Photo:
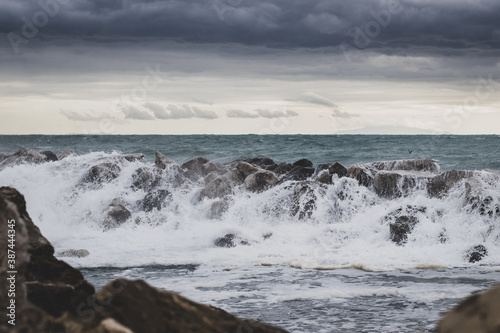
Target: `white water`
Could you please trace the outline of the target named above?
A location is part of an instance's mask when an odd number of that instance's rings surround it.
[[[166,179],[160,186],[172,192],[173,202],[161,210],[147,213],[139,210],[136,203],[146,195],[143,190],[131,190],[132,174],[141,166],[153,167],[149,162],[125,162],[118,178],[98,188],[79,184],[83,176],[92,166],[118,154],[91,153],[83,156],[71,156],[61,161],[35,165],[22,165],[0,171],[0,184],[15,187],[26,196],[28,212],[58,252],[67,249],[87,249],[91,254],[84,258],[65,258],[70,264],[81,267],[126,267],[152,265],[199,264],[222,268],[231,268],[261,265],[274,265],[316,269],[359,268],[369,271],[383,271],[439,267],[498,266],[500,262],[498,218],[471,212],[464,202],[465,186],[460,182],[445,199],[430,198],[424,190],[415,192],[408,197],[390,200],[379,198],[373,191],[358,185],[356,180],[348,178],[334,179],[334,185],[315,187],[316,206],[309,218],[301,219],[290,214],[293,189],[290,183],[284,183],[257,195],[237,187],[232,198],[232,205],[219,221],[207,218],[213,199],[194,204],[196,194],[202,187],[201,183],[175,189]],[[404,247],[391,242],[389,235],[389,220],[384,219],[389,213],[409,205],[427,208],[425,212],[414,213],[420,219]],[[102,226],[106,209],[114,198],[123,198],[133,217],[116,229],[105,231]],[[486,172],[477,172],[477,176],[497,205],[500,192],[499,181]],[[228,233],[236,234],[249,241],[250,245],[239,245],[233,248],[218,248],[213,242]],[[488,250],[488,255],[481,262],[472,264],[464,258],[467,249],[482,243]],[[438,240],[444,231],[448,242],[442,243]],[[265,234],[273,234],[269,239],[263,239]],[[310,199],[302,198],[301,205]]]

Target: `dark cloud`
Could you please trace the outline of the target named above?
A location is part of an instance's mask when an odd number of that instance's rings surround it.
[[[152,39],[156,38],[199,43],[233,43],[274,47],[320,47],[337,46],[343,43],[364,48],[382,49],[420,47],[459,49],[463,48],[500,49],[500,2],[496,0],[469,1],[393,0],[269,0],[265,1],[235,0],[192,0],[188,1],[172,0],[49,0],[34,1],[22,0],[5,0],[0,5],[0,34],[14,32],[21,36],[25,19],[32,23],[37,19],[37,14],[43,11],[41,4],[53,4],[46,23],[39,26],[40,38],[74,37],[92,39],[106,38],[110,41]],[[39,24],[44,22],[38,14]]]

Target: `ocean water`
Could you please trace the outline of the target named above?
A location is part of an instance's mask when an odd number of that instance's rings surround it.
[[[297,199],[297,183],[285,182],[261,193],[252,193],[236,186],[228,199],[229,209],[218,218],[210,218],[211,205],[218,199],[197,200],[197,195],[206,184],[202,180],[183,186],[175,186],[176,169],[167,169],[159,187],[172,193],[171,200],[161,210],[143,211],[138,204],[148,192],[132,187],[135,171],[139,168],[153,168],[155,150],[181,164],[199,155],[219,163],[227,163],[241,158],[268,157],[278,163],[307,158],[315,164],[339,162],[347,167],[353,164],[414,158],[435,159],[443,171],[454,169],[475,170],[474,176],[484,189],[492,208],[500,203],[500,185],[496,174],[500,169],[500,136],[360,136],[352,135],[324,136],[0,136],[0,152],[14,152],[23,147],[60,152],[70,148],[76,153],[60,161],[36,165],[20,165],[0,171],[0,185],[14,186],[25,195],[31,217],[56,249],[56,254],[68,249],[87,249],[91,254],[84,258],[61,258],[82,270],[87,279],[98,287],[116,277],[141,278],[157,287],[175,291],[197,301],[213,305],[240,316],[259,320],[286,328],[292,332],[431,332],[442,313],[471,293],[490,287],[500,281],[500,230],[498,214],[482,214],[466,200],[466,185],[460,182],[443,198],[431,198],[423,188],[398,199],[385,199],[350,178],[334,178],[333,185],[313,186]],[[120,163],[119,177],[99,186],[90,186],[81,180],[92,166],[128,153],[144,153],[147,157],[142,161]],[[419,220],[404,246],[399,246],[390,240],[390,223],[394,221],[394,213],[403,211]],[[107,230],[102,226],[108,206],[117,197],[133,214],[129,220],[115,229]],[[469,263],[466,252],[475,245],[484,245],[489,253],[480,262]],[[214,241],[229,233],[237,235],[237,246],[230,248],[216,247]],[[305,215],[296,214],[294,207],[306,211]]]

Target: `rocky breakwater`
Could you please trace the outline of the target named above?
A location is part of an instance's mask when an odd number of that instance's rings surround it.
[[[271,333],[286,332],[285,330],[251,320],[240,319],[220,309],[200,304],[174,293],[154,288],[139,279],[135,281],[120,279],[112,281],[96,293],[93,286],[86,281],[80,272],[66,263],[54,257],[54,249],[50,243],[41,233],[28,214],[24,198],[15,188],[1,187],[0,193],[0,262],[1,291],[0,295],[1,313],[0,332],[47,333],[131,333],[180,332],[252,332]],[[7,241],[10,234],[15,235],[12,242]],[[15,263],[11,261],[14,255],[15,250]],[[8,253],[9,248],[15,249]]]

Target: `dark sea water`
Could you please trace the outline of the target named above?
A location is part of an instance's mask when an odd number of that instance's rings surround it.
[[[213,305],[240,316],[268,322],[295,332],[433,332],[436,322],[443,313],[469,294],[492,286],[500,280],[500,216],[481,214],[467,200],[465,183],[457,183],[444,198],[430,197],[425,190],[416,190],[401,198],[384,199],[352,178],[335,178],[332,185],[319,186],[311,181],[312,191],[303,198],[294,198],[297,183],[285,182],[261,193],[251,193],[237,186],[227,198],[230,207],[221,217],[213,218],[209,214],[216,199],[197,200],[197,195],[206,184],[202,180],[179,187],[173,185],[175,170],[167,169],[159,186],[173,194],[162,210],[144,211],[139,204],[148,191],[131,186],[137,169],[154,169],[155,151],[159,151],[179,164],[201,155],[219,164],[250,157],[270,157],[276,162],[292,162],[306,157],[315,164],[339,162],[346,166],[377,161],[425,158],[436,160],[442,171],[454,169],[478,170],[473,174],[493,206],[500,204],[500,136],[399,136],[345,135],[311,136],[295,135],[273,136],[244,135],[240,136],[184,136],[0,136],[0,152],[14,152],[23,147],[60,152],[70,149],[76,153],[60,161],[34,165],[19,165],[0,170],[0,185],[14,186],[25,195],[30,215],[56,249],[56,256],[66,249],[87,249],[91,254],[84,258],[61,258],[80,269],[88,280],[98,288],[117,277],[145,280],[156,287],[172,290],[197,301]],[[144,153],[145,161],[121,162],[118,177],[100,186],[84,185],[81,180],[93,165],[116,160],[118,154]],[[398,246],[389,239],[390,214],[417,206],[413,213],[418,222],[404,246]],[[133,215],[127,222],[111,230],[106,230],[103,225],[110,202],[117,197]],[[225,249],[215,246],[213,241],[228,233],[238,235],[248,243]],[[480,244],[488,248],[488,255],[479,262],[469,263],[465,255],[470,248]],[[293,213],[292,205],[306,206],[313,200],[313,210],[304,219]]]

